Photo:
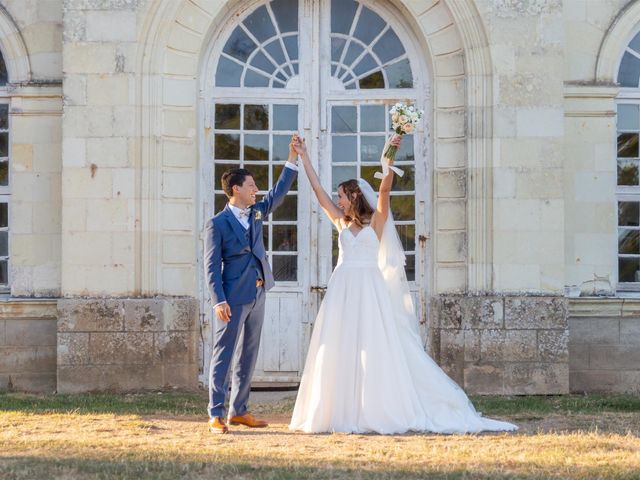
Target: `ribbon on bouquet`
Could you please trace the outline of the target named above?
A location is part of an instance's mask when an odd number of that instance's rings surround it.
[[[390,165],[386,162],[387,158],[383,155],[381,158],[382,172],[375,172],[374,177],[378,179],[382,179],[388,175],[390,170],[392,170],[400,177],[404,176],[404,171],[397,167]]]

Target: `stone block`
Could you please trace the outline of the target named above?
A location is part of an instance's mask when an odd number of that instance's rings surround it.
[[[640,350],[637,345],[590,345],[590,367],[595,370],[636,370],[640,369]]]
[[[568,328],[563,330],[538,330],[538,356],[540,361],[547,362],[569,362],[569,351],[568,347],[569,341],[569,332]]]
[[[181,364],[196,363],[195,354],[197,347],[195,343],[195,337],[193,332],[162,332],[154,334],[155,340],[157,360],[165,364]]]
[[[631,344],[640,345],[640,318],[622,318],[619,320],[620,330],[620,343],[627,344]]]
[[[461,110],[438,110],[436,113],[436,138],[440,139],[464,138],[466,132],[465,125],[465,120],[466,116],[464,110],[460,109]]]
[[[162,365],[141,365],[99,365],[77,366],[58,366],[58,393],[74,393],[108,391],[113,392],[139,391],[161,389],[165,385]]]
[[[436,189],[438,198],[463,198],[466,194],[466,174],[464,170],[448,170],[446,171],[438,171],[436,174]]]
[[[586,370],[589,370],[590,367],[589,362],[589,345],[568,344],[568,356],[569,362],[570,372]]]
[[[559,329],[563,329],[567,327],[567,321],[568,307],[567,300],[563,297],[505,297],[505,328],[510,329],[530,329],[534,328]]]
[[[618,371],[614,370],[606,370],[604,371],[594,370],[575,371],[571,370],[569,384],[571,393],[602,393],[613,392],[620,385],[620,376]]]
[[[65,73],[76,73],[80,74],[101,73],[111,73],[115,71],[116,61],[116,49],[115,45],[107,43],[65,43],[63,51],[63,61]]]
[[[198,327],[199,302],[194,298],[189,298],[177,298],[165,299],[164,306],[165,330],[196,330]]]
[[[37,371],[37,356],[36,347],[23,347],[25,346],[13,347],[0,347],[0,372],[11,374],[19,372],[30,372]]]
[[[56,344],[56,319],[7,319],[5,322],[5,344],[9,346],[52,346]]]
[[[129,365],[138,364],[149,364],[154,363],[154,342],[153,333],[131,332],[114,332],[104,333],[91,333],[89,341],[90,363],[93,365],[102,365],[125,364]]]
[[[164,301],[157,299],[128,299],[124,301],[125,315],[125,331],[160,331],[164,329],[164,318],[163,313]]]
[[[506,331],[501,329],[500,330],[488,329],[486,330],[482,330],[480,334],[480,357],[482,362],[500,362],[505,360],[505,351]]]
[[[435,297],[432,304],[433,312],[438,320],[438,326],[445,328],[480,329],[493,328],[502,328],[504,324],[502,319],[504,314],[502,297],[492,296],[475,296],[452,295],[446,296]]]
[[[631,371],[623,371],[619,372],[619,379],[618,383],[615,388],[617,392],[622,393],[627,393],[636,395],[640,393],[640,366],[637,370]]]
[[[198,366],[196,363],[180,365],[164,365],[164,385],[179,389],[196,390],[198,387]]]
[[[449,140],[440,140],[436,142],[435,148],[437,168],[442,169],[462,168],[466,166],[466,143],[463,141],[454,139],[453,141]]]
[[[193,211],[193,203],[181,203],[164,201],[162,207],[162,229],[169,231],[192,231],[194,227],[194,223],[195,217]]]
[[[195,177],[191,171],[164,171],[162,174],[162,194],[164,198],[171,198],[186,199],[195,198]]]
[[[452,294],[464,292],[467,287],[467,270],[466,266],[452,266],[438,265],[436,268],[436,286],[438,294]]]
[[[438,262],[465,262],[467,251],[466,232],[440,232],[438,235],[438,240],[436,244],[436,256]]]
[[[165,235],[162,244],[162,261],[166,264],[195,264],[196,260],[196,249],[194,243],[194,239],[193,235]]]
[[[537,333],[535,330],[507,330],[505,335],[504,352],[504,360],[512,362],[523,362],[536,360],[538,356]]]
[[[116,42],[120,41],[127,42],[136,40],[136,11],[107,11],[95,10],[86,12],[86,37],[89,42]]]
[[[464,380],[465,351],[464,330],[440,330],[440,347],[439,364],[445,371],[456,383],[461,384]]]
[[[568,364],[562,363],[520,363],[506,364],[505,382],[510,394],[562,394],[569,393],[569,371]]]
[[[55,373],[17,373],[10,376],[13,391],[27,392],[32,393],[51,393],[56,392],[57,383]]]
[[[464,372],[464,388],[466,392],[470,394],[491,395],[496,395],[505,393],[505,384],[504,369],[498,365],[483,364],[485,365],[466,364]]]
[[[620,343],[620,320],[617,318],[569,318],[569,344],[616,344]]]
[[[89,75],[86,82],[87,102],[92,105],[125,105],[129,103],[129,79],[127,75],[108,75],[103,74],[99,75]]]
[[[59,332],[57,336],[58,345],[57,346],[57,361],[58,365],[84,365],[89,363],[89,333],[81,333]]]
[[[463,230],[466,226],[466,204],[464,200],[458,200],[454,201],[439,201],[436,206],[437,212],[437,224],[438,230]]]
[[[96,164],[98,168],[111,167],[125,167],[129,166],[127,138],[108,137],[110,138],[91,138],[87,140],[87,161],[91,164]]]
[[[112,299],[60,299],[58,302],[58,331],[62,332],[66,331],[81,332],[124,331],[124,304],[122,300]]]

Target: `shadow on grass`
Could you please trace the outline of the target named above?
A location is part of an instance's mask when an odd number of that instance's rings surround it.
[[[295,465],[278,467],[249,462],[182,461],[132,460],[126,459],[109,461],[99,458],[43,458],[35,456],[14,456],[0,458],[0,478],[13,480],[40,478],[91,479],[151,479],[158,480],[223,478],[227,480],[241,479],[262,480],[348,479],[377,480],[450,479],[481,480],[488,479],[495,480],[518,479],[526,480],[543,479],[614,478],[619,479],[636,478],[632,472],[619,471],[609,475],[602,476],[602,472],[589,468],[578,467],[568,475],[547,470],[539,473],[505,473],[500,466],[477,466],[467,469],[442,467],[438,468],[429,467],[414,469],[387,468],[383,465],[377,468],[343,467],[333,464],[313,466]],[[531,465],[531,470],[536,471],[535,465]]]

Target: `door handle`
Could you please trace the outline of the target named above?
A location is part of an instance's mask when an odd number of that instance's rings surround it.
[[[430,235],[424,235],[420,234],[418,238],[421,248],[424,248],[426,245],[427,239],[428,241],[430,239]]]

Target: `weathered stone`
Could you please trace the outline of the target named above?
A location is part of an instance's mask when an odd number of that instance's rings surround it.
[[[185,365],[164,365],[164,381],[165,387],[169,387],[181,389],[194,390],[198,388],[198,364],[187,364]]]
[[[584,370],[588,370],[590,368],[589,361],[589,345],[584,345],[568,344],[569,367],[571,372]]]
[[[508,330],[506,332],[503,350],[504,348],[504,361],[511,361],[520,362],[536,360],[538,355],[536,330]]]
[[[58,331],[94,332],[99,331],[123,331],[124,327],[124,304],[122,300],[114,299],[60,299],[58,303]]]
[[[195,363],[195,356],[196,348],[194,335],[190,332],[163,332],[155,334],[156,354],[159,361],[166,364],[172,363],[179,364]]]
[[[569,342],[573,344],[616,344],[620,342],[620,323],[618,318],[571,318],[569,321]]]
[[[480,357],[482,362],[495,362],[504,361],[506,332],[503,330],[482,330],[480,338]]]
[[[58,365],[83,365],[89,363],[89,333],[59,332],[57,338],[58,343],[57,348],[57,359]]]
[[[616,370],[635,370],[640,369],[640,349],[635,345],[590,345],[590,367],[595,370],[605,370],[609,369]]]
[[[620,332],[620,343],[640,345],[640,318],[622,318],[619,320]]]
[[[9,346],[49,346],[56,345],[56,319],[9,319],[5,321],[5,344]]]
[[[468,393],[484,395],[497,395],[505,393],[504,371],[501,366],[485,364],[481,365],[470,364],[465,366],[464,375],[464,388]]]
[[[119,392],[153,390],[163,388],[164,384],[163,369],[161,365],[101,365],[75,366],[58,366],[58,393],[73,393],[105,391]]]
[[[463,312],[462,324],[463,328],[502,328],[504,325],[504,309],[503,298],[499,297],[471,296],[463,298],[462,305],[462,314]]]
[[[198,316],[199,308],[198,301],[194,298],[173,298],[164,300],[164,312],[165,324],[164,328],[167,330],[196,330],[198,323]]]
[[[568,309],[567,300],[562,297],[505,297],[505,328],[510,329],[528,329],[539,328],[550,329],[557,328],[561,329],[567,327],[567,317]]]
[[[506,364],[505,383],[508,387],[509,393],[514,394],[563,394],[569,392],[569,372],[568,365],[564,363],[522,363]]]
[[[571,371],[569,384],[571,393],[603,393],[616,391],[620,383],[620,376],[618,371],[614,370],[590,370],[586,371]]]
[[[0,347],[0,372],[10,373],[23,372],[29,372],[38,371],[37,364],[37,356],[35,347]]]
[[[12,386],[12,390],[17,391],[35,393],[52,393],[56,391],[56,373],[17,373],[10,375],[10,382]]]
[[[441,330],[440,337],[440,356],[439,354],[440,363],[447,374],[457,383],[462,383],[464,378],[465,352],[464,331],[460,330]]]
[[[563,330],[538,330],[538,351],[539,359],[544,362],[569,362],[569,356],[568,344],[569,336],[569,329]]]
[[[117,332],[115,333],[92,333],[90,336],[89,346],[90,354],[90,364],[95,365],[124,364],[130,365],[143,363],[148,364],[153,363],[154,358],[153,337],[153,333],[129,332],[125,333]]]
[[[433,299],[432,304],[432,312],[435,317],[438,326],[442,328],[451,328],[458,329],[462,328],[462,319],[463,317],[461,304],[459,298],[461,298],[456,296],[448,297],[441,296]]]
[[[125,315],[125,331],[160,331],[164,329],[163,307],[166,302],[162,300],[154,299],[129,299],[124,301]]]

